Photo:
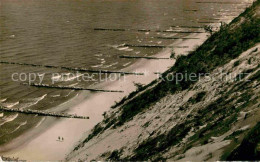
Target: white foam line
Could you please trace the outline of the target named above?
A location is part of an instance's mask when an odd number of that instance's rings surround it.
[[[8,99],[6,98],[3,99],[2,100],[1,98],[0,103],[6,101]]]
[[[14,106],[19,104],[19,101],[18,101],[14,103],[4,103],[4,106],[8,108],[10,108],[14,107]]]
[[[27,124],[27,121],[26,121],[22,123],[18,126],[18,127],[11,132],[7,134],[11,134],[18,130],[19,128]]]
[[[4,118],[5,121],[4,122],[0,124],[0,126],[4,125],[6,123],[10,122],[14,120],[18,117],[18,112],[17,114],[9,116],[10,117]]]
[[[46,118],[47,117],[43,117],[40,121],[35,127],[36,128],[40,126]]]

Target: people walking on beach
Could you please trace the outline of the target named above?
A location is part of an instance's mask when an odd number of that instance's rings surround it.
[[[62,137],[58,136],[58,140],[56,141],[63,142],[64,141],[64,137]]]

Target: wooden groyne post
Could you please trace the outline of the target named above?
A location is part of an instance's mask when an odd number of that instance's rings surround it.
[[[121,46],[126,47],[134,47],[149,48],[189,48],[189,46],[171,46],[157,45],[141,45],[129,44],[125,44]]]
[[[95,28],[92,30],[101,31],[122,31],[120,32],[125,31],[129,31],[144,32],[162,32],[177,33],[205,33],[202,31],[184,31],[168,30],[158,30],[142,29],[120,29],[104,28]]]
[[[169,58],[164,58],[156,57],[142,56],[135,56],[121,55],[123,56],[119,56],[119,58],[123,58],[134,59],[159,59],[157,60],[162,59],[171,59]]]
[[[117,90],[110,90],[98,89],[84,88],[76,87],[60,86],[56,86],[44,84],[39,84],[33,83],[29,84],[27,83],[23,83],[23,85],[27,85],[41,88],[50,88],[59,89],[63,89],[78,90],[85,90],[95,92],[115,92],[122,93],[125,91]]]
[[[175,25],[170,27],[179,28],[204,28],[201,26],[185,26],[181,25],[179,26]]]
[[[221,4],[246,4],[247,5],[252,3],[240,2],[228,2],[214,1],[198,1],[195,3],[208,3]]]
[[[81,68],[66,67],[62,66],[46,65],[33,64],[25,63],[20,63],[4,61],[0,61],[1,64],[5,64],[18,65],[30,66],[37,67],[42,67],[49,68],[62,69],[74,71],[88,72],[95,73],[107,73],[111,74],[113,73],[117,74],[134,75],[144,75],[144,73],[129,72],[117,71],[101,70],[96,70]]]
[[[193,39],[201,39],[199,38],[189,38],[175,37],[155,37],[158,39],[186,39],[184,40]]]
[[[89,119],[89,117],[85,116],[80,116],[73,114],[59,113],[44,111],[37,110],[25,109],[27,110],[17,109],[8,108],[1,106],[0,107],[0,111],[10,112],[14,112],[26,114],[35,114],[41,116],[46,116],[57,117],[68,118],[85,119]]]

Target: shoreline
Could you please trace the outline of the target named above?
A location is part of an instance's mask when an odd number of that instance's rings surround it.
[[[104,93],[82,92],[77,96],[51,110],[54,111],[72,107],[65,112],[70,113],[75,113],[79,115],[85,115],[91,118],[87,120],[75,119],[60,119],[48,117],[43,122],[36,130],[31,130],[11,142],[2,148],[0,150],[4,156],[17,157],[24,160],[44,160],[47,156],[49,160],[63,160],[66,156],[82,138],[84,138],[87,134],[95,125],[103,120],[102,114],[107,111],[109,111],[114,102],[119,101],[124,97],[136,89],[133,83],[148,84],[158,77],[152,72],[163,72],[175,64],[175,59],[163,60],[146,60],[142,59],[137,61],[128,67],[121,70],[135,71],[133,70],[140,72],[149,70],[151,74],[143,76],[135,76],[127,75],[125,81],[104,82],[94,86],[98,88],[102,87],[106,89],[120,89],[124,90],[124,93]],[[197,45],[201,45],[206,39],[206,33],[201,34],[191,34],[186,37],[197,35],[200,39],[196,40],[179,40],[172,43],[175,45],[183,45],[187,44],[191,47],[188,49],[174,49],[177,56],[188,50],[189,51],[193,50]],[[170,57],[171,49],[168,48],[161,51],[153,56]],[[56,141],[58,136],[64,137],[65,141],[61,143]],[[158,63],[161,67],[157,67]],[[60,152],[57,154],[57,149]],[[17,145],[21,145],[18,148]]]

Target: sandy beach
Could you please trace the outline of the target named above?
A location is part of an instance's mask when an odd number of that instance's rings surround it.
[[[58,119],[50,117],[46,117],[42,122],[42,124],[24,134],[10,143],[2,147],[0,150],[4,156],[13,157],[17,157],[22,160],[48,160],[63,160],[70,151],[73,150],[80,140],[85,138],[92,128],[103,119],[102,113],[110,110],[110,107],[127,95],[137,89],[134,84],[135,83],[148,84],[159,76],[153,73],[166,71],[169,67],[173,66],[176,60],[175,59],[153,60],[139,59],[136,63],[121,71],[142,72],[146,75],[127,75],[124,80],[108,81],[95,86],[98,88],[113,90],[121,90],[125,93],[115,93],[83,92],[79,95],[53,109],[53,111],[68,109],[67,113],[91,117],[87,120],[79,119]],[[189,46],[189,48],[178,48],[174,49],[176,56],[185,54],[189,51],[193,50],[205,41],[207,37],[206,32],[201,34],[192,34],[186,37],[194,37],[201,38],[195,41],[187,39],[188,40],[181,40],[175,41],[173,45]],[[166,48],[154,56],[158,57],[170,57],[172,49]],[[64,138],[63,143],[57,140],[59,136]]]

